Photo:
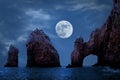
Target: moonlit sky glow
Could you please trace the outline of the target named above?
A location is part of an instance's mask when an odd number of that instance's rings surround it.
[[[11,44],[15,45],[19,50],[19,66],[26,66],[27,59],[26,52],[26,45],[25,47],[26,41],[30,33],[36,28],[42,29],[49,37],[50,38],[52,43],[57,50],[59,54],[60,58],[60,62],[62,66],[65,66],[70,63],[70,57],[71,53],[73,50],[74,46],[74,42],[76,38],[80,37],[80,36],[84,38],[85,41],[88,41],[89,37],[91,32],[97,28],[101,27],[104,23],[109,15],[111,11],[113,2],[111,1],[113,0],[0,0],[0,66],[3,67],[6,62],[7,58],[7,52],[10,45]],[[70,22],[73,25],[74,31],[71,37],[64,39],[58,37],[56,33],[55,28],[56,24],[61,20],[66,20]],[[88,65],[92,62],[86,62],[87,66]],[[93,57],[89,57],[93,60],[95,60],[91,58]]]

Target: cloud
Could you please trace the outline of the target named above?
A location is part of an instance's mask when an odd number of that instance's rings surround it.
[[[1,38],[0,43],[2,43],[6,51],[8,51],[9,47],[11,44],[15,44],[15,40],[12,40],[5,37],[4,36],[3,34],[0,34],[0,40]]]
[[[32,31],[36,29],[36,28],[43,29],[48,29],[49,27],[48,26],[44,26],[44,23],[43,25],[39,23],[29,22],[31,23],[28,23],[24,26],[26,26],[24,30],[25,31]]]
[[[30,23],[26,25],[28,27],[25,27],[25,31],[32,31],[37,27],[32,23]]]
[[[81,11],[82,12],[90,10],[96,10],[101,11],[101,10],[110,8],[110,6],[106,4],[98,4],[97,5],[96,0],[88,1],[90,0],[83,0],[85,1],[81,0],[82,1],[78,0],[74,0],[76,1],[72,1],[66,2],[66,5],[60,5],[62,4],[55,5],[55,9],[58,10],[62,10],[75,11]]]
[[[23,32],[27,32],[26,33],[19,36],[17,40],[19,42],[26,41],[28,37],[28,35],[29,35],[31,31],[35,30],[37,28],[42,29],[45,33],[46,31],[46,33],[50,38],[55,39],[56,39],[57,36],[53,34],[53,33],[49,31],[51,29],[51,25],[50,24],[53,19],[53,16],[49,14],[48,10],[38,9],[39,10],[31,9],[26,9],[25,11],[24,9],[25,17],[27,14],[28,18],[27,16],[25,22],[27,22],[23,25],[26,26],[23,31]]]
[[[56,34],[48,31],[44,32],[51,38],[49,39],[56,39],[57,37],[57,35],[54,35]]]
[[[9,50],[9,46],[12,44],[13,46],[15,43],[15,41],[11,40],[4,42],[6,50],[8,51]]]
[[[88,10],[92,10],[103,11],[104,9],[108,9],[110,7],[107,5],[102,4],[104,5],[98,5],[94,3],[90,3],[88,4],[83,4],[83,6],[79,6],[79,5],[74,8],[74,10],[78,10],[77,9],[79,10],[81,8],[83,12]]]
[[[28,36],[28,35],[29,34],[25,33],[21,35],[20,35],[17,40],[17,42],[23,42],[27,40]]]
[[[37,9],[31,9],[33,8],[24,10],[25,15],[24,15],[26,18],[25,22],[27,22],[23,25],[26,26],[24,30],[25,31],[32,31],[37,28],[42,29],[42,30],[45,29],[50,29],[50,25],[49,25],[51,20],[53,19],[53,16],[49,14],[48,10],[39,9],[35,10]]]
[[[52,19],[51,18],[51,16],[41,9],[37,10],[31,9],[29,9],[25,11],[25,14],[32,18],[33,19],[48,20]]]

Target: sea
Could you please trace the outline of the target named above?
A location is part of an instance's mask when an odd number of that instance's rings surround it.
[[[107,67],[90,67],[74,68],[67,68],[63,67],[49,68],[33,68],[19,67],[17,68],[0,68],[0,80],[120,80],[120,69],[114,69]]]

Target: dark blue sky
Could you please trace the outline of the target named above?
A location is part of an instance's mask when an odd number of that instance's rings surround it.
[[[7,59],[7,52],[10,45],[11,44],[15,45],[19,50],[19,65],[21,66],[25,66],[26,64],[26,48],[25,44],[28,37],[30,33],[31,32],[36,28],[42,29],[50,38],[54,46],[57,50],[59,54],[60,58],[60,62],[62,66],[65,66],[70,63],[70,59],[71,51],[72,53],[74,47],[74,43],[75,39],[81,36],[83,37],[85,41],[88,41],[91,31],[95,30],[97,28],[101,27],[104,23],[109,15],[112,8],[112,0],[0,0],[0,66],[3,66],[5,63]],[[60,21],[61,20],[68,20],[73,26],[73,33],[71,37],[67,39],[62,39],[58,37],[55,31],[55,26],[58,21]],[[92,62],[86,62],[86,64],[90,64]],[[95,60],[91,58],[93,57],[90,58],[93,60]]]

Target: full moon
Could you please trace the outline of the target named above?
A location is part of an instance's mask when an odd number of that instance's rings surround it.
[[[55,28],[57,35],[61,38],[68,38],[72,35],[73,31],[73,27],[71,23],[65,20],[63,20],[59,21],[56,25]]]

